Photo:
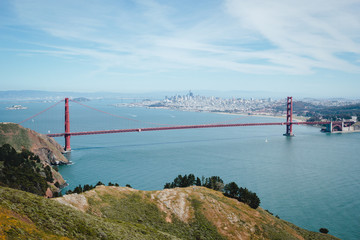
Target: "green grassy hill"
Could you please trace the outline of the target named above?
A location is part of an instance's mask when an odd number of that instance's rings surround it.
[[[48,199],[17,190],[0,187],[0,239],[150,239],[321,239],[338,239],[332,236],[308,231],[277,218],[260,208],[255,210],[242,203],[224,196],[219,192],[201,187],[178,188],[159,191],[141,191],[128,188],[99,186],[92,190],[81,194],[71,194],[60,198]]]

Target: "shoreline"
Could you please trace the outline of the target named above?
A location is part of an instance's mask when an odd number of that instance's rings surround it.
[[[151,109],[164,109],[176,111],[193,112],[204,112],[216,114],[220,114],[237,116],[252,117],[264,117],[281,119],[285,119],[285,123],[286,121],[286,115],[273,115],[255,114],[238,113],[230,112],[218,112],[202,110],[185,110],[167,107],[157,107],[141,106],[143,107]],[[305,122],[307,118],[294,115],[293,114],[293,119],[299,122]]]

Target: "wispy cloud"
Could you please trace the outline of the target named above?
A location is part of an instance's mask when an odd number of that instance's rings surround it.
[[[87,58],[102,71],[128,68],[143,71],[170,71],[174,69],[214,69],[255,74],[311,74],[319,68],[359,73],[360,39],[360,5],[358,1],[347,0],[341,1],[295,1],[279,0],[275,1],[229,0],[220,5],[196,3],[192,10],[191,2],[175,1],[165,2],[149,1],[111,1],[106,3],[97,1],[17,1],[14,6],[20,22],[62,41],[43,40],[40,44],[46,49],[32,49],[33,53],[47,54],[61,56]],[[339,53],[353,53],[358,59],[354,61],[339,56]]]
[[[360,31],[360,16],[358,12],[360,9],[360,5],[359,1],[287,1],[280,0],[276,1],[240,1],[230,0],[226,2],[229,11],[238,21],[242,28],[246,28],[252,31],[260,37],[274,45],[274,49],[277,54],[272,57],[269,56],[269,60],[276,64],[292,67],[295,71],[303,69],[310,71],[317,68],[333,69],[352,72],[359,72],[360,66],[341,58],[336,57],[336,53],[349,52],[360,55]]]

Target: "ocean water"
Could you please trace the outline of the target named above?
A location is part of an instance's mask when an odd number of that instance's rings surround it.
[[[147,190],[161,190],[165,183],[171,181],[179,174],[193,173],[197,176],[220,176],[226,183],[232,181],[257,193],[261,200],[261,207],[270,211],[281,218],[309,230],[317,232],[322,227],[328,228],[331,234],[343,239],[360,239],[360,134],[329,134],[321,133],[319,128],[306,126],[294,126],[295,137],[289,138],[282,135],[285,131],[285,126],[261,126],[251,127],[176,130],[166,131],[77,136],[71,138],[72,152],[66,155],[74,164],[60,167],[60,172],[69,184],[69,190],[80,184],[95,184],[99,181],[105,183],[116,182],[123,186],[129,184],[136,189]],[[285,119],[228,115],[222,114],[174,111],[163,109],[116,107],[110,105],[118,101],[102,101],[98,100],[84,103],[122,117],[118,118],[91,110],[74,103],[70,107],[71,131],[80,131],[146,127],[184,124],[272,122],[283,122]],[[43,133],[64,131],[64,105],[59,105],[22,125]],[[0,103],[0,121],[19,122],[51,105],[53,103],[19,103],[30,108],[26,110],[5,110],[5,107],[16,103]],[[63,138],[57,138],[58,142],[63,145]]]

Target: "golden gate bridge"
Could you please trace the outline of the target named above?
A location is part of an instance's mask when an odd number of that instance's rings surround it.
[[[255,123],[242,123],[228,124],[222,123],[190,125],[172,125],[152,123],[149,124],[162,125],[167,125],[165,126],[138,128],[117,129],[105,130],[92,131],[70,132],[70,125],[69,101],[79,104],[83,106],[112,116],[134,121],[140,121],[117,115],[106,112],[68,98],[63,99],[38,113],[18,123],[21,124],[26,122],[47,111],[62,102],[65,102],[65,131],[61,133],[57,133],[45,134],[50,137],[65,137],[65,144],[64,151],[71,151],[70,140],[70,136],[91,135],[101,134],[120,133],[137,132],[156,131],[171,130],[192,129],[211,128],[234,127],[266,126],[284,125],[286,129],[284,136],[290,137],[294,136],[293,131],[293,125],[328,125],[327,129],[328,132],[341,131],[344,126],[348,126],[354,123],[350,121],[346,122],[340,121],[327,121],[305,122],[301,122],[293,121],[293,97],[287,97],[286,110],[286,122]]]

